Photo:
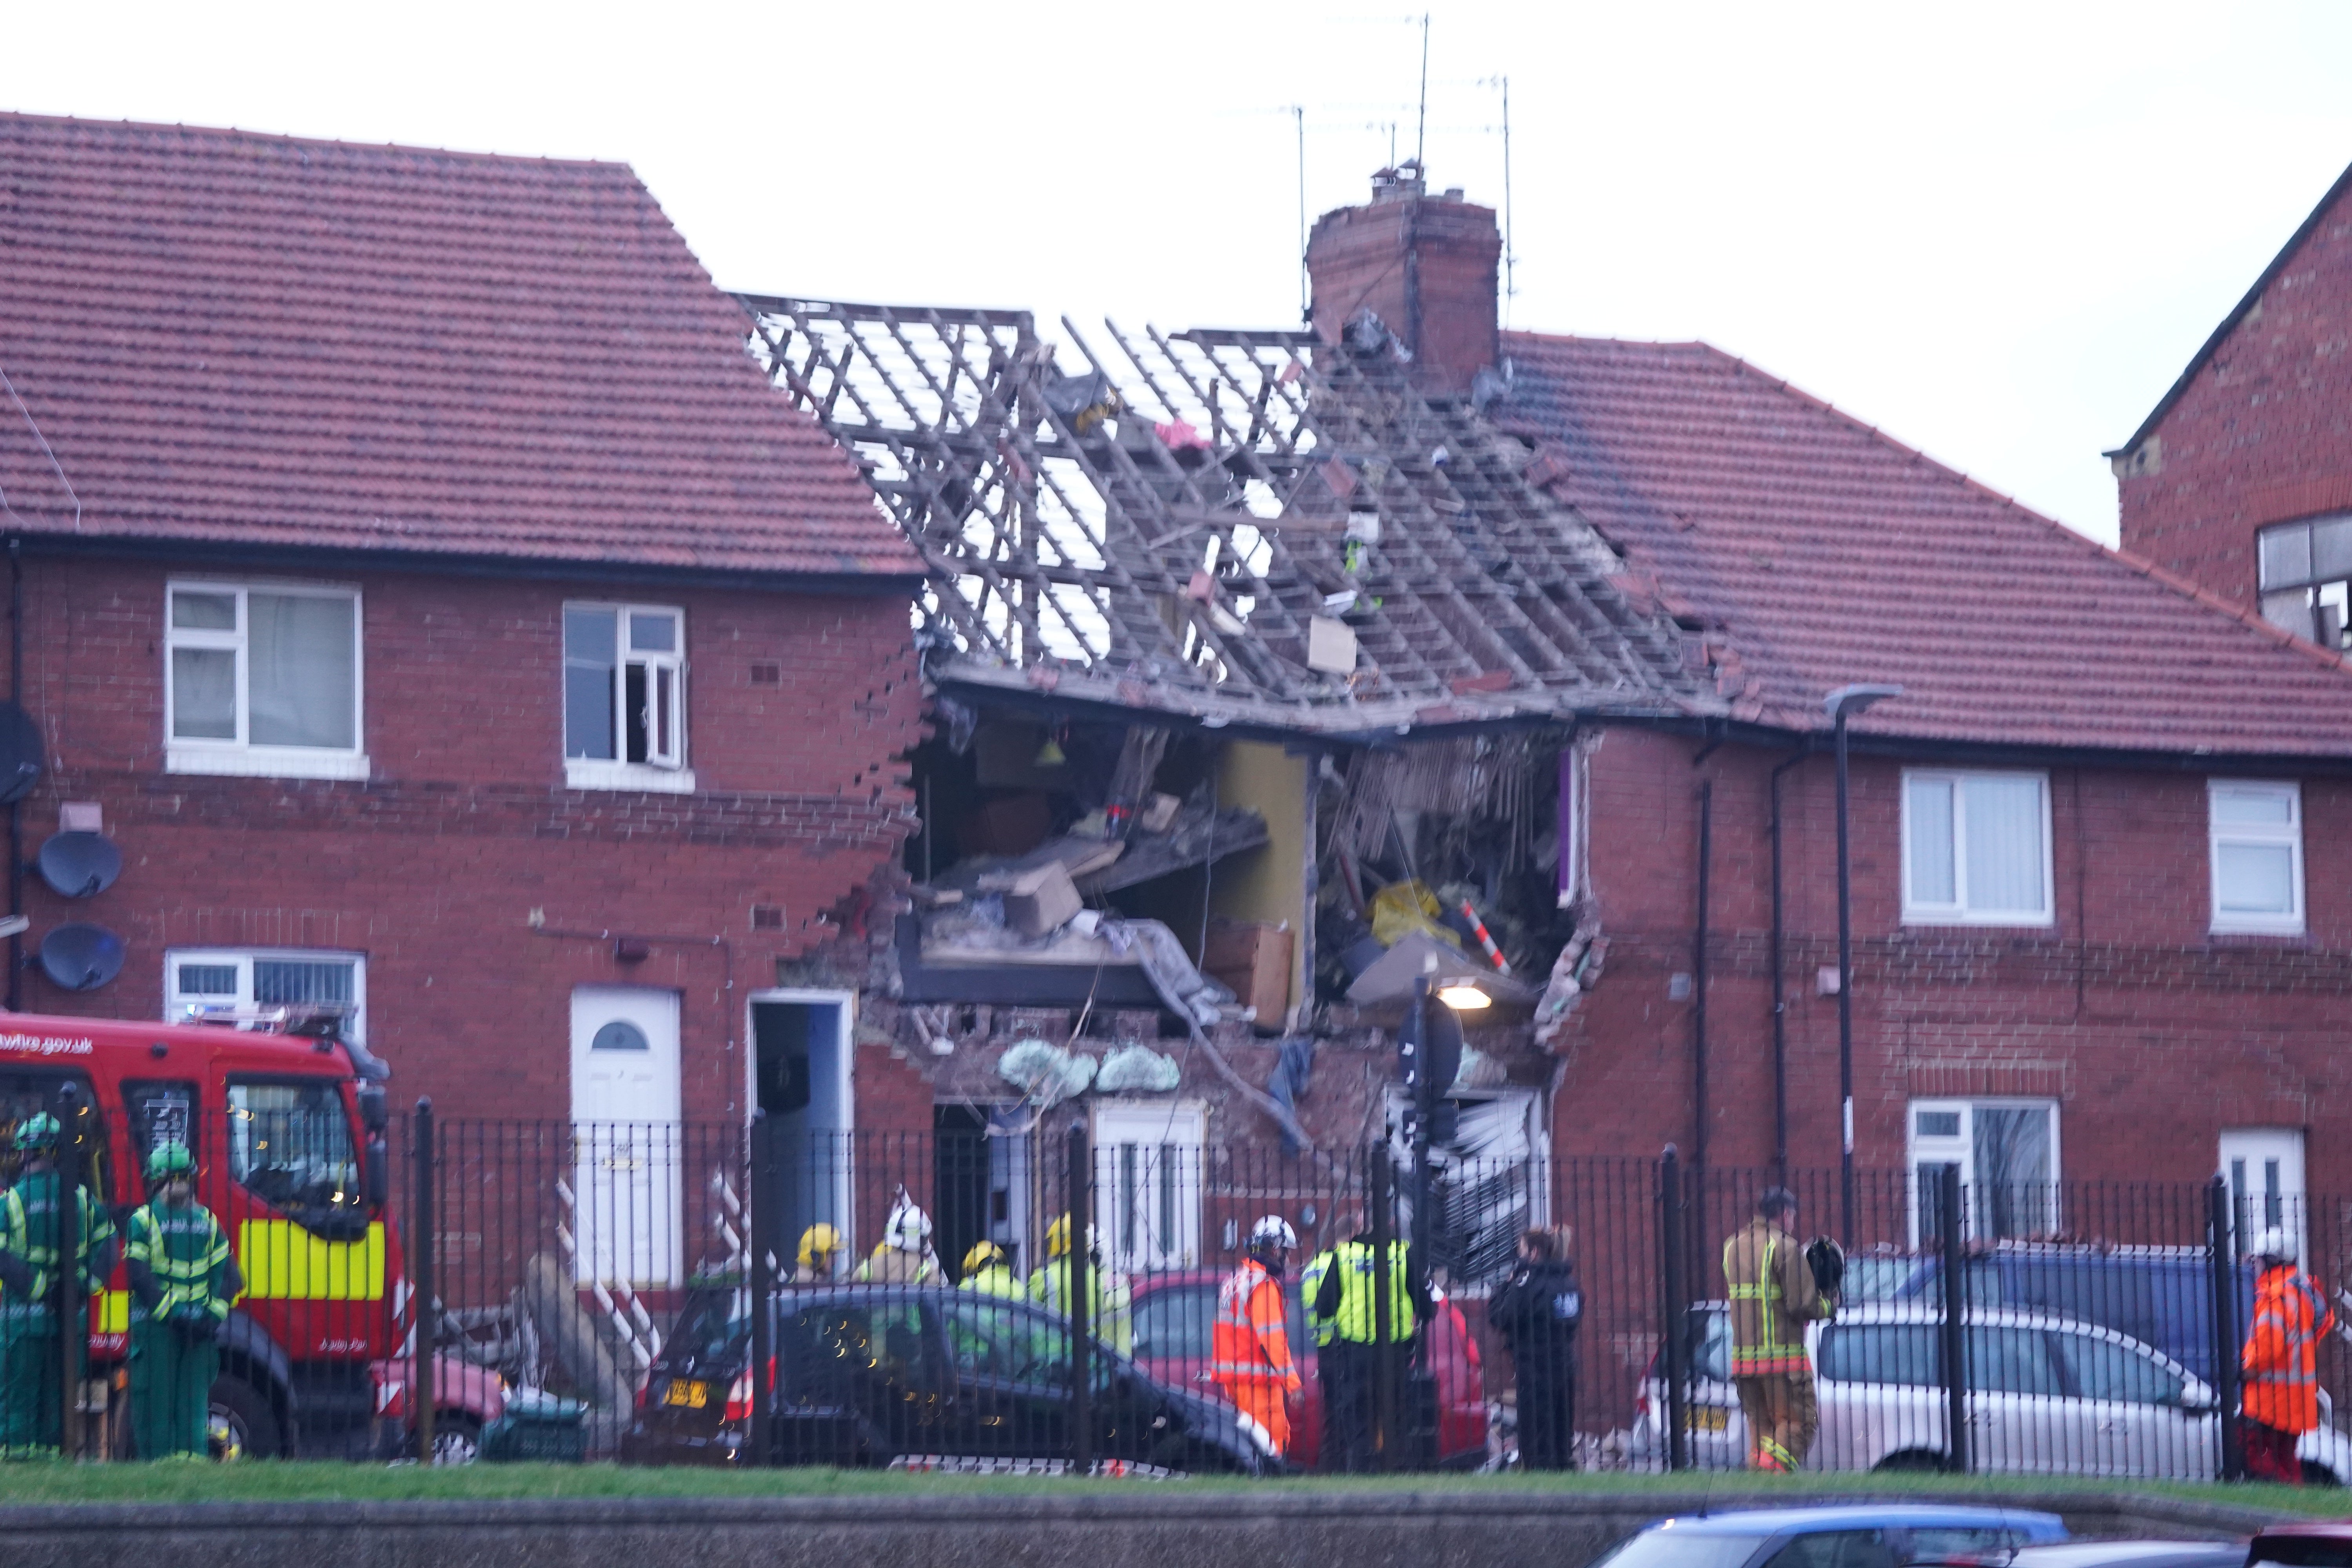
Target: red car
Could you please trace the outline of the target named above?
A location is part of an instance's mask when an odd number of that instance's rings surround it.
[[[1147,1374],[1168,1386],[1222,1396],[1222,1390],[1209,1379],[1212,1331],[1223,1274],[1193,1269],[1137,1276],[1132,1282],[1133,1359]],[[1488,1419],[1480,1352],[1459,1308],[1448,1300],[1438,1308],[1431,1347],[1437,1382],[1439,1463],[1448,1468],[1475,1468],[1486,1462]],[[1305,1384],[1301,1405],[1294,1413],[1289,1463],[1303,1468],[1318,1465],[1322,1430],[1321,1392],[1312,1336],[1307,1331],[1297,1280],[1286,1280],[1290,1344]]]

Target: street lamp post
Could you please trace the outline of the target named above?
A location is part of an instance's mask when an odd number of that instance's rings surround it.
[[[1824,698],[1824,711],[1833,721],[1834,739],[1837,848],[1839,1067],[1841,1110],[1841,1240],[1850,1248],[1854,1243],[1854,1131],[1852,1016],[1852,950],[1848,734],[1848,719],[1881,700],[1902,695],[1901,686],[1858,684],[1838,688]]]

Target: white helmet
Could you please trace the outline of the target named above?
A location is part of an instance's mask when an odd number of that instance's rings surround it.
[[[1266,1215],[1256,1222],[1248,1237],[1248,1245],[1251,1249],[1270,1248],[1293,1251],[1298,1244],[1295,1229],[1279,1215]]]
[[[2248,1250],[2248,1256],[2292,1264],[2297,1261],[2298,1250],[2294,1237],[2283,1227],[2272,1226],[2257,1234]]]
[[[909,1252],[920,1252],[927,1246],[932,1234],[932,1222],[922,1209],[902,1195],[887,1218],[883,1237],[884,1245],[894,1249]]]

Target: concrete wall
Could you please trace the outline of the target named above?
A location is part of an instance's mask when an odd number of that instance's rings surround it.
[[[1162,1568],[1326,1568],[1341,1562],[1357,1568],[1577,1568],[1660,1515],[1790,1503],[1788,1493],[1743,1496],[1737,1489],[1541,1494],[1534,1491],[1252,1491],[1184,1484],[1138,1484],[1019,1497],[946,1493],[843,1498],[569,1500],[549,1501],[61,1506],[0,1509],[12,1568],[145,1568],[161,1560],[181,1568],[551,1568],[654,1561],[677,1568],[835,1568],[842,1563],[923,1563],[936,1568],[1099,1568],[1103,1563],[1151,1563]],[[2282,1516],[2264,1510],[2119,1492],[2003,1494],[2007,1506],[2059,1511],[2076,1535],[2221,1539],[2242,1536]],[[1845,1500],[1885,1503],[1904,1500],[1878,1490]]]

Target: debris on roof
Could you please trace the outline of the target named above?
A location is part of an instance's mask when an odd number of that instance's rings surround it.
[[[1408,384],[1378,319],[1355,323],[1339,351],[1300,331],[1106,331],[1115,360],[1062,321],[1077,367],[1066,367],[1025,311],[902,308],[739,295],[753,318],[752,350],[777,386],[846,446],[929,569],[929,672],[938,689],[1154,710],[1213,727],[1349,737],[1613,712],[1716,712],[1722,706],[1686,667],[1682,629],[1631,588],[1619,556],[1572,511],[1525,480],[1529,448],[1496,430],[1465,399],[1426,398]]]

